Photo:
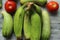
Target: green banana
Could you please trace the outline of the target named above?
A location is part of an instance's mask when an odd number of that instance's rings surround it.
[[[2,12],[4,19],[2,30],[2,35],[5,37],[10,37],[12,32],[13,24],[12,16],[10,14],[5,11]]]
[[[16,12],[14,16],[14,32],[16,37],[19,38],[22,36],[22,31],[23,23],[25,12],[24,7],[26,6],[24,5],[20,7],[19,7]]]
[[[29,11],[27,11],[26,15],[25,13],[24,22],[24,31],[25,39],[30,39],[31,32],[31,28],[30,17]]]
[[[38,5],[34,4],[34,10],[41,16],[42,11],[41,10],[41,9]]]
[[[20,0],[20,3],[23,4],[28,2],[32,2],[38,4],[38,5],[42,5],[42,6],[46,4],[47,2],[47,0]]]
[[[2,0],[0,0],[0,9],[2,6]]]
[[[34,5],[34,10],[40,15],[41,21],[41,30],[42,30],[43,23],[42,18],[42,11],[40,7],[41,6],[39,6],[35,4]],[[41,31],[41,32],[42,32],[43,31]]]
[[[47,0],[38,0],[36,3],[39,5],[44,6],[47,2]]]
[[[41,19],[39,15],[35,12],[34,12],[31,17],[31,40],[40,40],[41,32]]]
[[[43,24],[42,36],[42,40],[48,40],[48,39],[50,36],[50,20],[48,12],[46,10],[42,10],[42,12]]]
[[[20,3],[23,4],[28,2],[32,2],[34,0],[20,0]]]
[[[34,4],[35,5],[35,9],[37,13],[39,13],[40,16],[41,16],[41,19],[42,19],[42,25],[44,26],[42,28],[43,31],[42,31],[42,39],[46,39],[49,38],[50,35],[50,19],[49,18],[48,12],[44,10],[42,10],[42,13],[40,9],[40,7],[35,4]],[[47,21],[47,23],[45,23]],[[48,24],[46,25],[46,24]],[[49,29],[47,30],[47,29]],[[48,25],[48,26],[47,26]],[[46,32],[45,32],[46,31]],[[48,32],[48,33],[47,33]]]

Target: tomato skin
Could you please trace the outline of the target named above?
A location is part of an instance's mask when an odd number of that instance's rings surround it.
[[[13,1],[7,1],[5,4],[5,8],[7,12],[11,13],[15,11],[17,7],[16,3]]]
[[[60,5],[56,2],[54,1],[50,1],[52,2],[47,3],[46,7],[48,11],[53,12],[58,10],[59,6]]]

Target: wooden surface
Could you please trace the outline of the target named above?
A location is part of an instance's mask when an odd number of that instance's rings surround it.
[[[53,0],[56,1],[59,3],[59,9],[56,15],[50,15],[51,23],[51,35],[50,40],[60,40],[60,0]],[[2,36],[2,27],[3,19],[1,13],[0,16],[0,40],[8,40],[6,39]],[[7,39],[10,40],[16,40],[15,36],[13,35],[11,39]],[[4,9],[4,5],[6,1],[4,0],[3,1],[3,7],[2,12]],[[21,5],[19,4],[21,3],[17,2],[18,7],[17,8]],[[52,0],[48,0],[48,2],[50,1]],[[20,0],[16,0],[18,1]],[[0,9],[0,11],[1,11],[1,10]]]

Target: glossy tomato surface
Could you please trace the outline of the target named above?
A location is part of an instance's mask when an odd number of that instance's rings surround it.
[[[11,13],[15,11],[17,7],[16,3],[13,1],[8,1],[5,3],[5,7],[6,11]]]
[[[50,1],[52,2],[47,3],[46,7],[48,11],[53,12],[58,10],[59,6],[60,5],[56,2],[54,1]]]

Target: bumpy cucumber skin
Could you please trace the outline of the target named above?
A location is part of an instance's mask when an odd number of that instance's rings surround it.
[[[43,24],[42,36],[42,40],[48,40],[50,36],[51,31],[50,30],[50,18],[48,12],[46,10],[42,10],[42,12]]]
[[[39,15],[38,15],[35,11],[33,15],[32,13],[31,20],[31,40],[40,40],[41,32],[41,20]]]
[[[11,15],[5,11],[2,12],[4,13],[2,13],[4,17],[4,20],[2,30],[2,35],[5,37],[10,37],[12,32],[13,24],[13,20]]]
[[[22,6],[18,8],[14,16],[14,32],[16,37],[19,38],[23,35],[21,34],[22,32],[23,23],[25,11],[23,6]]]
[[[26,14],[25,13],[24,22],[24,31],[25,39],[30,39],[31,31],[31,26],[30,17],[29,19],[30,14],[28,10]]]

